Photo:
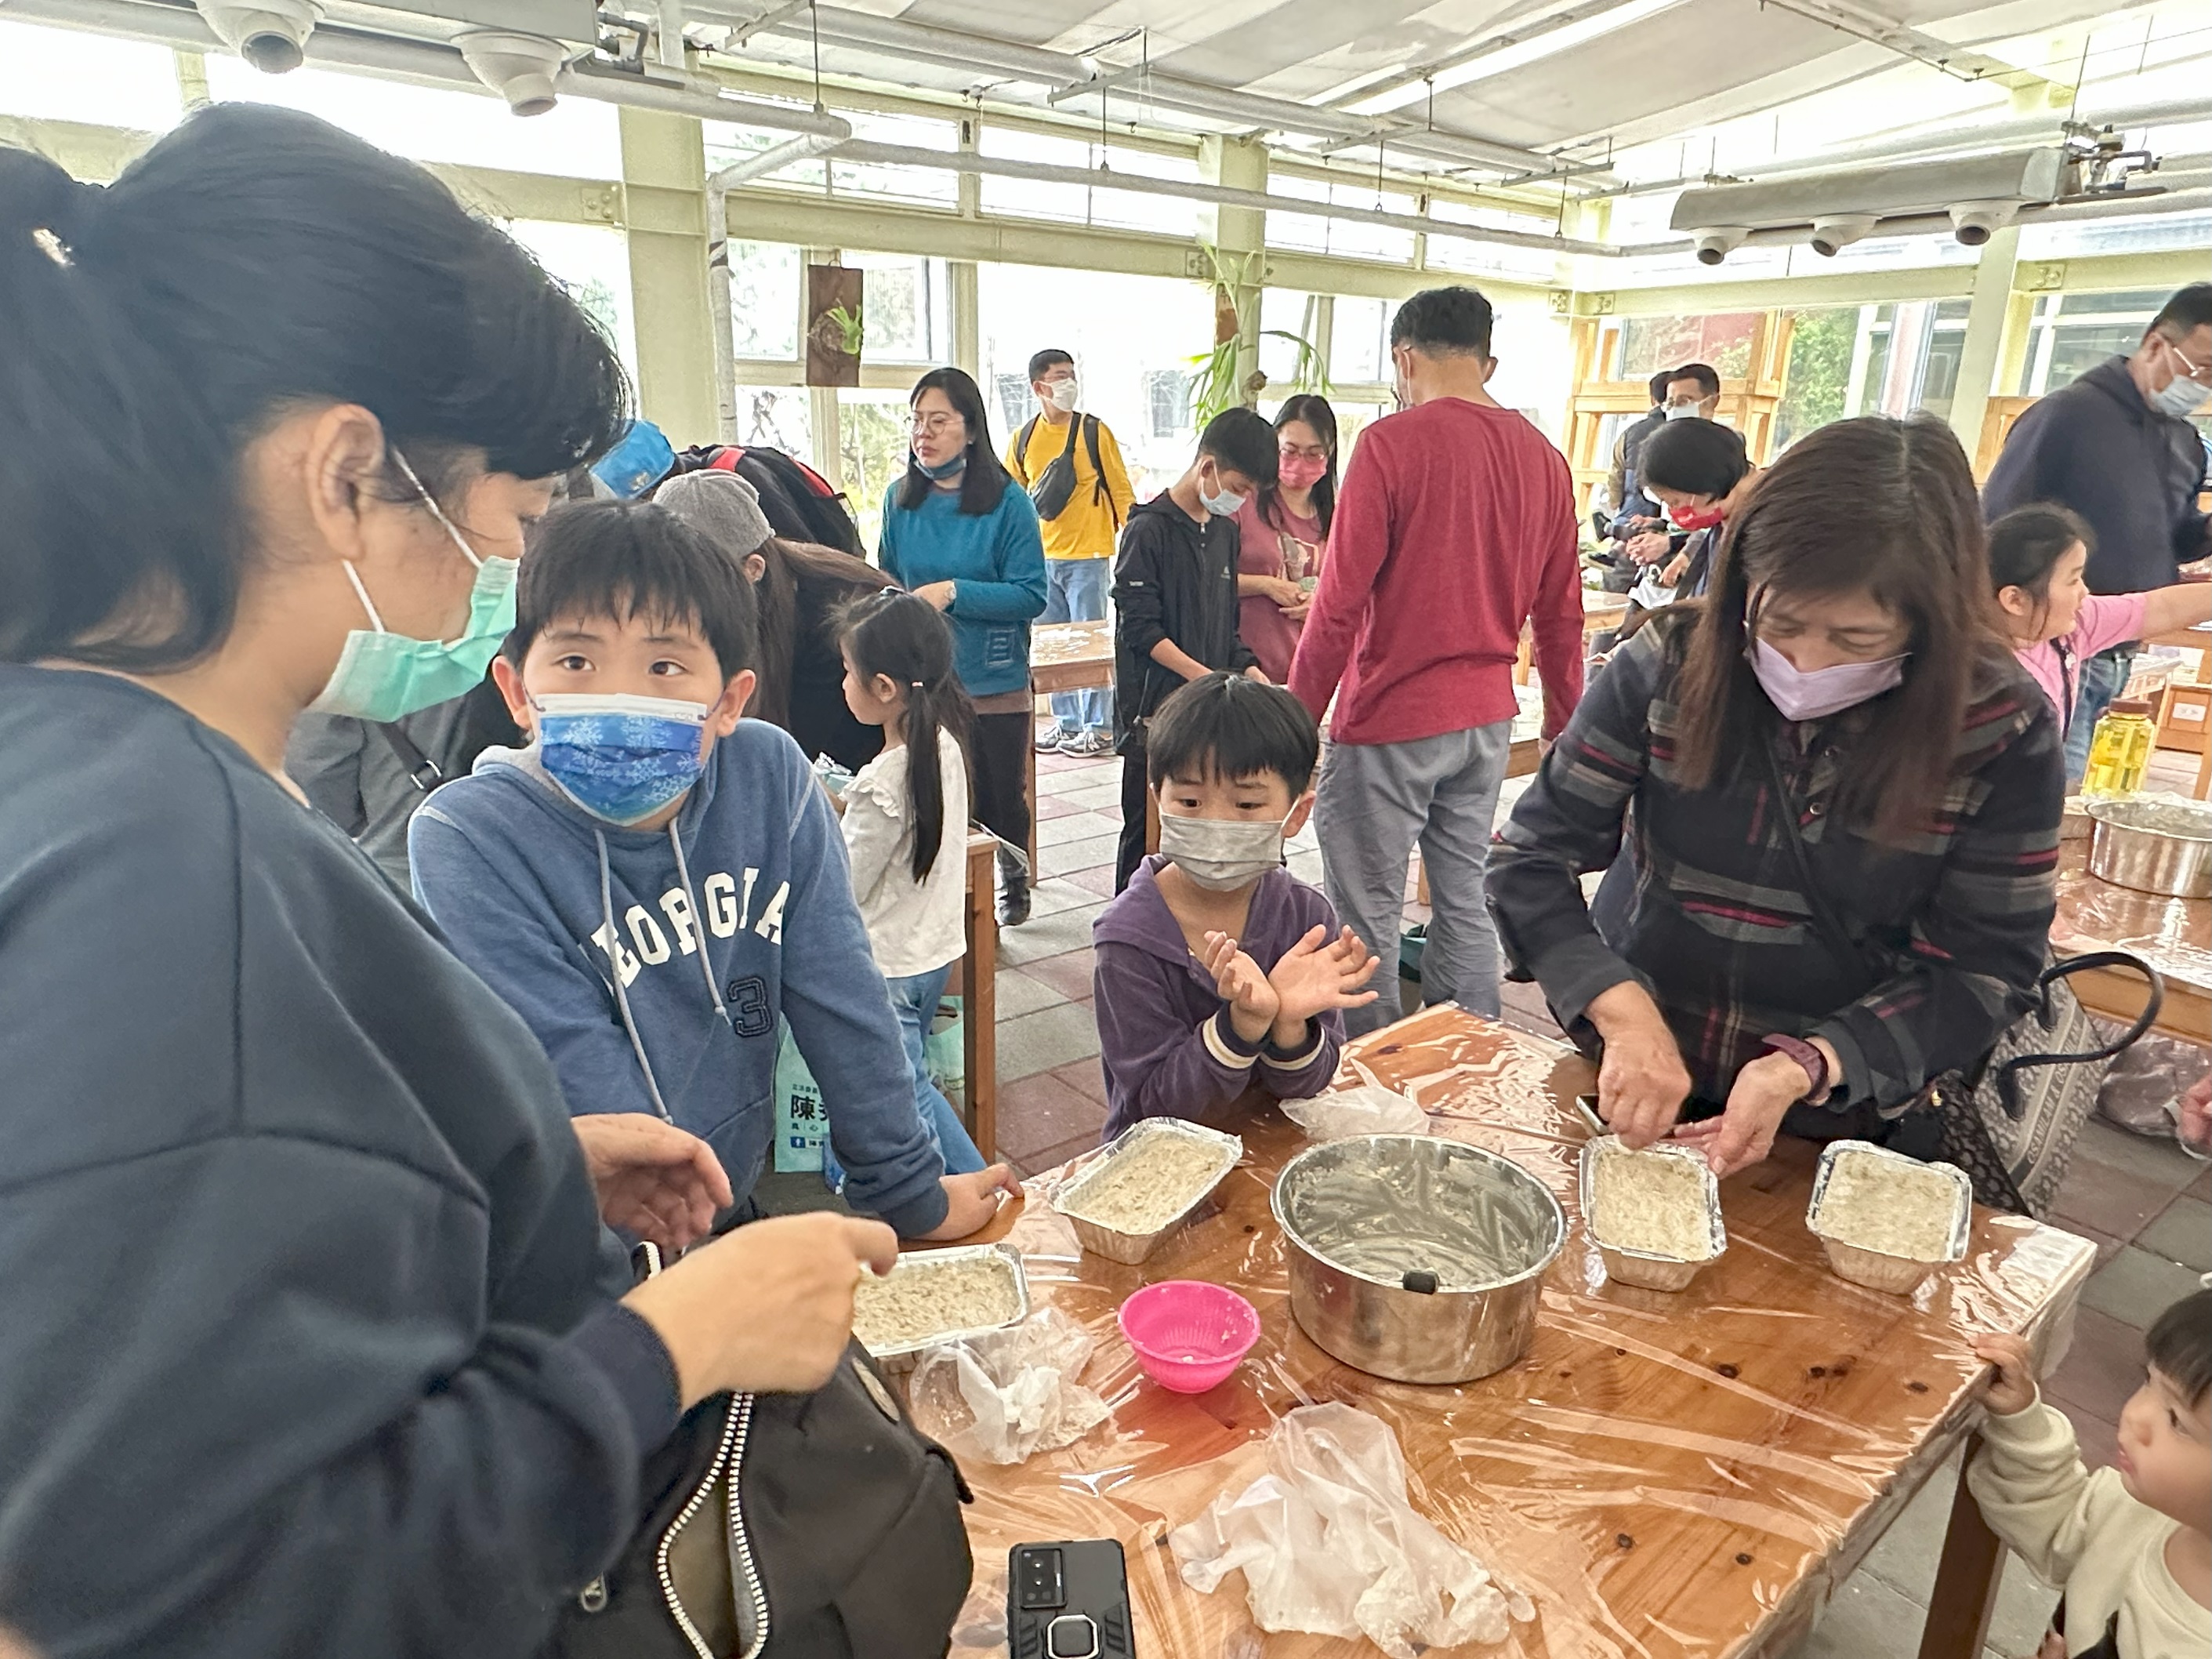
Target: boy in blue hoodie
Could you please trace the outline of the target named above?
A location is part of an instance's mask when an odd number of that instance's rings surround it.
[[[493,673],[530,747],[489,750],[416,814],[408,842],[416,892],[458,954],[523,1016],[554,1060],[571,1113],[653,1112],[707,1139],[724,1164],[741,1207],[768,1162],[780,1020],[787,1023],[820,1086],[849,1202],[911,1238],[957,1238],[985,1224],[1013,1181],[1006,1166],[949,1176],[918,1112],[898,1028],[854,901],[836,817],[796,744],[778,727],[740,718],[754,684],[755,609],[750,582],[714,545],[660,507],[623,501],[566,507],[549,519],[517,579],[517,622]]]

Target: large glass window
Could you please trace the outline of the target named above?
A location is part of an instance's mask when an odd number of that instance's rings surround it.
[[[1286,289],[1269,289],[1263,290],[1259,365],[1269,381],[1265,395],[1271,403],[1290,395],[1304,380],[1309,386],[1328,377],[1317,352],[1322,296]]]
[[[0,20],[0,114],[115,126],[143,131],[164,131],[181,118],[182,109],[174,57],[164,46]]]
[[[864,546],[872,550],[879,541],[884,497],[892,483],[904,473],[909,450],[910,409],[905,392],[842,389],[838,393],[839,447],[844,489],[860,526]]]
[[[908,255],[847,253],[844,262],[864,270],[865,362],[933,365],[949,361],[951,354],[949,269],[945,260]]]
[[[308,68],[278,76],[264,74],[228,55],[210,55],[205,59],[210,90],[214,98],[276,104],[314,113],[392,152],[421,161],[607,179],[622,175],[618,112],[613,105],[578,97],[562,97],[550,112],[527,119],[514,116],[500,98]]]
[[[811,464],[811,428],[810,393],[803,386],[739,386],[735,388],[738,441],[746,447],[778,448]]]
[[[1772,445],[1775,454],[1808,432],[1844,417],[1850,403],[1854,355],[1859,336],[1861,307],[1845,307],[1801,310],[1790,313],[1792,327],[1784,392],[1776,413]]]
[[[911,167],[832,158],[830,167],[830,194],[949,206],[957,204],[958,174],[940,168]],[[860,138],[874,142],[950,153],[957,149],[957,125],[953,122],[918,118],[848,112],[845,116]]]
[[[1659,371],[1697,362],[1712,366],[1724,380],[1743,380],[1751,371],[1751,350],[1762,318],[1759,312],[1686,316],[1630,317],[1619,323],[1619,356],[1611,378],[1620,380],[1644,380]]]
[[[804,258],[802,250],[790,245],[732,240],[726,244],[730,276],[733,353],[738,357],[795,362],[799,351]]]
[[[2033,314],[2029,347],[2016,393],[2037,397],[2068,384],[2089,368],[2113,356],[2130,354],[2170,295],[2165,290],[2137,290],[2094,294],[2053,294],[2039,297]]]
[[[1334,301],[1331,357],[1331,379],[1340,384],[1379,383],[1393,379],[1388,342],[1388,325],[1394,309],[1392,302],[1377,298],[1340,296]]]
[[[532,221],[512,221],[506,228],[580,304],[612,342],[634,379],[637,368],[627,240],[623,232],[614,228]]]
[[[1882,413],[1900,416],[1919,410],[1946,416],[1953,400],[1970,301],[1965,300],[1904,301],[1876,307],[1865,325],[1868,337],[1864,372],[1858,375],[1847,413]]]
[[[986,264],[978,271],[982,385],[994,398],[994,438],[1003,450],[1012,429],[1031,412],[1026,366],[1032,353],[1048,347],[1066,350],[1075,358],[1084,410],[1098,416],[1114,432],[1140,500],[1155,493],[1188,465],[1194,434],[1188,396],[1194,363],[1212,344],[1213,314],[1210,289],[1200,283],[1100,272]]]
[[[1415,233],[1407,229],[1352,219],[1272,210],[1267,215],[1267,240],[1269,246],[1397,263],[1411,262]],[[1371,180],[1358,182],[1349,177],[1335,184],[1285,173],[1270,179],[1269,193],[1297,198],[1344,209],[1374,210],[1409,216],[1419,212],[1419,202],[1410,195],[1381,189]]]

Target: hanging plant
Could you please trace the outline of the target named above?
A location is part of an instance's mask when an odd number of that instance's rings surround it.
[[[1190,410],[1194,425],[1200,427],[1231,406],[1255,407],[1260,393],[1270,385],[1269,377],[1257,369],[1240,380],[1237,372],[1241,320],[1236,301],[1239,289],[1251,285],[1261,255],[1254,252],[1234,258],[1203,240],[1199,244],[1212,271],[1215,342],[1211,350],[1189,359],[1197,372],[1190,382]],[[1308,338],[1289,330],[1267,329],[1260,336],[1286,341],[1294,349],[1294,364],[1290,391],[1328,394],[1331,389],[1321,352]]]

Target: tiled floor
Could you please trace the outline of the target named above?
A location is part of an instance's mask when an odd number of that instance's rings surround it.
[[[1091,923],[1111,892],[1120,762],[1043,756],[1038,760],[1040,870],[1032,922],[1002,934],[998,985],[1000,1152],[1025,1173],[1052,1166],[1097,1144],[1106,1113],[1091,1006]],[[2073,1347],[2045,1389],[2075,1422],[2091,1464],[2110,1461],[2120,1407],[2141,1380],[2142,1332],[2167,1304],[2197,1286],[2197,1273],[2212,1268],[2212,1174],[2171,1145],[2139,1139],[2094,1120],[2082,1137],[2053,1219],[2098,1242],[2100,1263],[2084,1294]],[[1820,1625],[1794,1659],[1854,1659],[1915,1650],[1956,1480],[1955,1468],[1934,1477],[1862,1567],[1833,1596]],[[2014,1561],[2009,1564],[1989,1653],[2004,1659],[2033,1653],[2054,1595]],[[1501,992],[1506,1021],[1549,1036],[1559,1034],[1534,986],[1505,985]],[[1291,843],[1291,867],[1304,879],[1319,882],[1319,856],[1310,826]],[[1522,786],[1509,782],[1498,811],[1504,814]],[[1408,919],[1422,917],[1409,888]]]

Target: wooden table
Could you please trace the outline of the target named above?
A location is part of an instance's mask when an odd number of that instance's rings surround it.
[[[2057,914],[2051,932],[2053,949],[2067,956],[2105,949],[2125,949],[2144,957],[2166,977],[2165,1001],[2155,1030],[2202,1045],[2212,1038],[2212,901],[2169,898],[2122,887],[2087,873],[2088,840],[2080,839],[2063,844],[2057,887]],[[2145,1000],[2141,981],[2133,975],[2106,969],[2091,969],[2069,980],[2083,1006],[2104,1018],[2125,1024],[2140,1016]]]
[[[1533,1351],[1498,1376],[1453,1389],[1389,1383],[1334,1362],[1304,1338],[1288,1310],[1283,1243],[1268,1212],[1273,1178],[1302,1140],[1270,1108],[1239,1121],[1248,1154],[1206,1214],[1139,1269],[1081,1255],[1032,1182],[1030,1200],[994,1226],[1024,1250],[1033,1302],[1065,1310],[1100,1339],[1085,1379],[1108,1401],[1114,1416],[1074,1445],[1013,1467],[969,1465],[977,1605],[1003,1597],[1006,1552],[1016,1541],[1115,1537],[1126,1551],[1141,1652],[1149,1659],[1218,1659],[1250,1639],[1241,1575],[1206,1597],[1182,1583],[1164,1535],[1257,1476],[1274,1420],[1300,1404],[1342,1400],[1389,1422],[1407,1455],[1413,1504],[1536,1603],[1539,1616],[1483,1659],[1644,1659],[1653,1655],[1774,1656],[1803,1634],[1821,1600],[1856,1567],[1922,1484],[1973,1431],[1982,1368],[1966,1344],[1975,1330],[2025,1331],[2049,1358],[2063,1347],[2094,1247],[2029,1220],[1977,1212],[1969,1258],[1908,1298],[1867,1291],[1832,1276],[1803,1223],[1813,1157],[1800,1142],[1724,1185],[1730,1251],[1674,1297],[1609,1285],[1578,1224],[1547,1279]],[[1585,1133],[1571,1105],[1592,1073],[1574,1053],[1443,1006],[1363,1038],[1347,1054],[1345,1080],[1374,1079],[1412,1093],[1431,1111],[1432,1130],[1509,1155],[1549,1185],[1576,1220],[1575,1157]],[[1202,1397],[1171,1395],[1141,1378],[1113,1324],[1118,1304],[1143,1282],[1200,1278],[1234,1286],[1260,1309],[1263,1336],[1232,1379]],[[1962,1498],[1938,1576],[1923,1659],[1978,1656],[2002,1553]],[[1280,1634],[1265,1640],[1267,1659],[1346,1659],[1376,1651],[1362,1643]]]
[[[1589,654],[1590,642],[1596,635],[1619,627],[1626,617],[1628,603],[1626,595],[1610,594],[1586,587],[1583,589],[1583,637],[1585,658]],[[1533,671],[1534,645],[1532,631],[1524,624],[1520,637],[1514,673],[1515,683],[1527,684]]]
[[[994,866],[998,840],[988,833],[971,830],[966,846],[964,917],[965,955],[948,982],[947,992],[963,995],[963,1042],[966,1127],[987,1163],[995,1161],[996,1100],[995,1003],[994,975],[998,932],[994,908]]]
[[[1114,635],[1110,619],[1087,622],[1036,624],[1031,629],[1030,671],[1033,693],[1039,695],[1094,689],[1110,689],[1114,680]],[[1027,787],[1032,817],[1028,851],[1033,883],[1040,875],[1036,811],[1038,799],[1035,749],[1032,744],[1028,762]]]

